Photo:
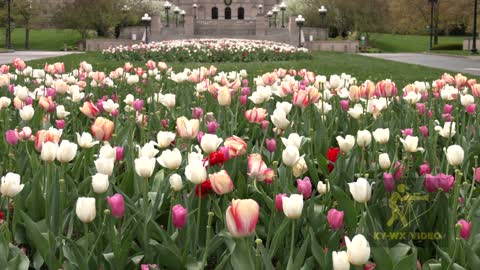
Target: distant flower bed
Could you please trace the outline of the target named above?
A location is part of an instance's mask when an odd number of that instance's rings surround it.
[[[101,53],[108,59],[136,61],[141,61],[151,59],[166,61],[191,62],[241,62],[264,61],[279,61],[305,59],[311,58],[308,50],[304,48],[297,48],[287,44],[269,41],[237,39],[191,39],[189,40],[175,40],[159,42],[154,42],[146,44],[142,43],[129,46],[122,46],[110,47]]]

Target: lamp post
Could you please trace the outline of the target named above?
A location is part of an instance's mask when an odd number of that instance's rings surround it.
[[[326,19],[327,9],[326,10],[325,6],[322,5],[318,11],[320,13],[321,21],[321,27],[322,27],[326,28],[325,17]]]
[[[197,17],[197,10],[198,6],[195,2],[193,5],[194,13],[194,18],[196,21]]]
[[[282,18],[281,16],[282,22],[281,27],[284,28],[285,28],[284,15],[287,8],[287,4],[286,6],[285,2],[282,2],[280,5],[280,9],[282,14]]]
[[[433,25],[434,13],[434,6],[437,1],[438,0],[427,0],[429,1],[431,5],[430,28],[430,41],[429,50],[432,50],[433,48],[433,31],[434,23]]]
[[[277,7],[275,6],[272,11],[274,16],[274,27],[277,28],[277,18],[278,12],[279,12]]]
[[[13,0],[7,0],[7,24],[6,41],[6,47],[7,49],[11,49],[12,48],[11,39],[11,1]]]
[[[167,0],[164,4],[164,7],[166,15],[166,27],[169,27],[169,11],[171,8],[171,3],[168,1]]]
[[[477,12],[478,4],[477,0],[475,0],[474,3],[474,13],[473,30],[473,40],[471,52],[474,54],[477,54],[478,52],[476,44],[477,34]]]
[[[269,28],[273,27],[272,26],[271,18],[272,20],[273,13],[272,11],[268,11],[267,14],[269,24]]]
[[[180,8],[178,6],[174,8],[175,20],[176,27],[178,27],[178,16],[180,12]]]
[[[185,18],[186,12],[185,10],[181,10],[180,14],[181,16],[181,22],[183,28],[185,25]]]
[[[263,14],[263,5],[261,4],[258,5],[259,14]]]
[[[145,27],[145,42],[147,45],[149,41],[148,40],[148,27],[151,21],[151,18],[146,12],[142,18],[141,19],[143,23],[144,21]]]
[[[303,47],[301,39],[302,28],[304,24],[305,20],[302,15],[298,15],[296,19],[295,20],[296,23],[299,29],[299,47]]]

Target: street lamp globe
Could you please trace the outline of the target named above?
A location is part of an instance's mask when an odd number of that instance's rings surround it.
[[[164,4],[165,11],[166,9],[167,11],[171,9],[172,4],[168,1],[167,0]]]
[[[321,18],[321,25],[322,27],[326,27],[325,18],[327,13],[327,9],[322,5],[318,10],[319,13]]]
[[[146,12],[141,19],[141,20],[145,25],[145,43],[148,43],[149,42],[148,35],[148,28],[151,21],[151,18]]]
[[[328,10],[325,8],[326,7],[322,5],[318,10],[319,13],[322,14],[326,14]]]
[[[279,7],[281,8],[279,9],[285,11],[287,7],[287,6],[285,2],[282,2]]]
[[[299,47],[303,47],[301,37],[302,32],[302,28],[304,24],[305,20],[303,16],[302,15],[298,15],[295,20],[296,23],[299,29]]]
[[[173,12],[177,14],[180,13],[180,8],[177,6],[176,6],[173,11],[175,11]]]
[[[263,5],[261,4],[258,5],[259,14],[263,14]]]

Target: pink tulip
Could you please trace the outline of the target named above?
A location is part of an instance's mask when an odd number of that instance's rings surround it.
[[[212,121],[207,123],[207,130],[209,134],[215,134],[217,129],[219,126],[217,122],[216,121]]]
[[[124,147],[117,147],[119,146],[115,147],[116,155],[116,161],[120,161],[123,160],[124,156]]]
[[[425,163],[419,166],[419,172],[421,176],[428,174],[430,174],[431,170],[429,164],[427,163]]]
[[[135,110],[138,111],[142,110],[144,105],[144,101],[139,99],[136,99],[133,103],[132,105]]]
[[[430,118],[432,117],[433,113],[433,111],[432,110],[428,110],[427,113],[427,117]]]
[[[282,193],[283,194],[277,194],[275,198],[275,206],[277,210],[277,211],[282,212],[283,212],[283,198],[286,197],[287,197],[287,195]]]
[[[244,87],[248,87],[249,82],[248,79],[243,79],[242,82],[242,86]]]
[[[469,222],[463,219],[461,219],[456,223],[459,224],[461,226],[460,235],[463,239],[467,240],[470,236],[471,232],[471,222]]]
[[[199,144],[200,144],[204,134],[202,131],[199,131],[197,135],[197,140]]]
[[[436,192],[438,188],[438,184],[437,177],[430,174],[426,174],[424,182],[425,187],[428,192],[433,193],[431,192]]]
[[[113,217],[119,218],[123,217],[125,213],[125,207],[124,198],[121,194],[117,193],[110,197],[109,195],[107,198],[107,200],[112,212],[111,211]]]
[[[266,139],[266,147],[269,152],[271,152],[271,153],[276,151],[276,140],[274,139]]]
[[[394,166],[394,170],[396,170],[393,176],[394,176],[394,180],[398,181],[399,180],[400,180],[403,175],[404,166],[399,162],[397,161],[395,165]]]
[[[422,134],[424,137],[428,137],[429,133],[428,131],[428,127],[426,126],[420,126],[419,129]]]
[[[25,105],[32,105],[33,103],[33,98],[29,96],[28,96],[25,101]]]
[[[14,84],[10,84],[8,87],[8,91],[12,94],[16,93],[15,92],[15,85]]]
[[[442,114],[442,118],[447,122],[451,122],[452,117],[451,114]]]
[[[473,176],[474,174],[474,179],[475,181],[480,183],[480,167],[472,169],[474,170]]]
[[[56,120],[56,127],[59,129],[64,129],[65,125],[65,120],[61,119],[62,120]]]
[[[242,105],[246,105],[248,98],[248,96],[247,95],[243,95],[239,97],[239,100]]]
[[[7,132],[6,130],[5,136],[7,143],[11,145],[17,145],[19,139],[18,134],[16,130],[8,130]]]
[[[342,100],[340,101],[340,105],[342,109],[342,110],[347,111],[348,111],[350,107],[350,103],[348,99],[344,99],[346,100]]]
[[[53,88],[47,88],[46,91],[46,96],[48,97],[52,97],[52,99],[55,98],[56,94],[56,90]]]
[[[109,114],[113,117],[117,117],[119,114],[119,110],[118,109],[115,109]]]
[[[183,205],[178,204],[172,207],[172,216],[173,224],[176,228],[181,229],[185,226],[187,219],[187,209],[182,206]]]
[[[269,123],[269,121],[265,120],[263,120],[261,124],[263,130],[267,130]]]
[[[165,129],[168,127],[168,119],[162,119],[161,122],[162,127]]]
[[[452,111],[454,106],[450,104],[445,104],[444,107],[444,113],[447,114],[451,114]]]
[[[103,99],[98,99],[100,100],[97,100],[96,106],[100,112],[104,112],[103,103],[104,102]]]
[[[23,140],[27,140],[31,138],[32,136],[32,131],[30,127],[23,127],[21,131],[18,134],[19,139],[25,141]]]
[[[441,173],[436,176],[437,178],[439,188],[440,188],[445,192],[449,192],[452,188],[454,184],[454,177],[451,175],[446,175],[442,173]]]
[[[226,222],[227,228],[231,235],[236,238],[241,238],[249,236],[253,234],[259,217],[260,208],[257,202],[251,199],[234,199],[231,204],[226,211]]]
[[[335,209],[330,209],[327,214],[327,220],[331,229],[334,230],[338,230],[342,228],[343,227],[344,211],[339,211]]]
[[[471,115],[475,113],[476,111],[476,104],[472,103],[474,104],[470,104],[465,107],[466,113],[467,111],[467,114]]]
[[[413,136],[413,128],[405,128],[407,129],[402,129],[401,132],[403,136]]]
[[[250,88],[249,87],[246,87],[242,88],[242,93],[241,91],[242,95],[248,96],[250,93]]]
[[[423,103],[416,103],[416,109],[419,115],[423,115],[425,112],[425,104]]]
[[[158,266],[155,264],[141,264],[141,270],[147,270],[154,269],[158,269]]]
[[[192,119],[201,119],[203,115],[203,109],[199,107],[194,107],[196,108],[192,108]]]
[[[297,189],[300,194],[302,194],[304,199],[308,199],[311,195],[312,191],[312,185],[309,177],[305,177],[303,180],[299,179],[296,180],[297,184]]]
[[[390,173],[384,173],[383,175],[383,179],[384,189],[388,192],[392,192],[395,188],[395,181],[392,174]]]

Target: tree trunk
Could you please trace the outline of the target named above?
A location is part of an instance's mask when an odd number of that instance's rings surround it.
[[[434,45],[438,45],[438,32],[439,34],[438,28],[439,22],[440,4],[438,0],[435,6],[434,26],[434,42],[433,40]]]
[[[29,47],[29,31],[30,31],[29,27],[29,23],[30,22],[26,21],[25,28],[25,49],[27,49],[28,51]]]

